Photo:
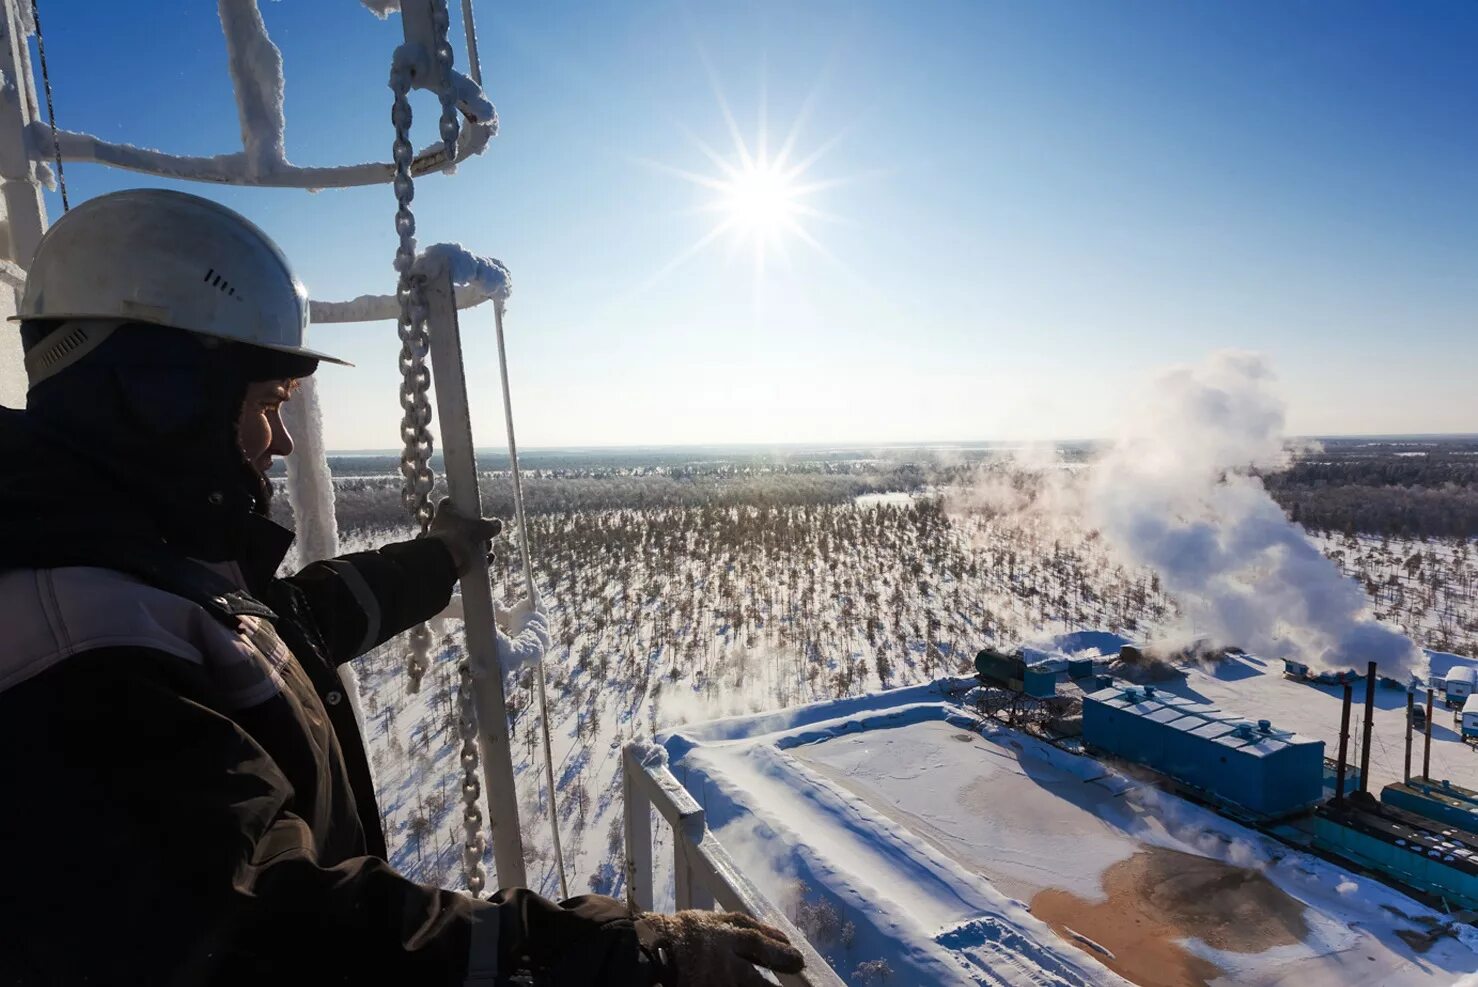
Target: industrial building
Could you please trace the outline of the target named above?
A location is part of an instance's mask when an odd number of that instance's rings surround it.
[[[1379,804],[1364,796],[1334,801],[1320,808],[1315,815],[1315,846],[1399,879],[1415,889],[1464,908],[1478,908],[1478,835],[1442,824],[1388,804]]]
[[[1323,797],[1324,743],[1274,728],[1266,719],[1253,724],[1231,713],[1159,690],[1152,686],[1113,686],[1086,695],[1083,705],[1083,739],[1091,748],[1152,768],[1206,799],[1259,819],[1275,819],[1312,807]]]

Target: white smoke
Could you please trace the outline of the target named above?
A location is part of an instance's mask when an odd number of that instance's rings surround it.
[[[691,686],[686,683],[672,685],[653,697],[655,729],[669,729],[687,724],[734,716],[747,715],[784,707],[796,701],[793,674],[785,675],[780,669],[794,665],[791,657],[779,650],[754,650],[738,647],[726,652],[725,667],[716,680],[703,686]]]
[[[1123,432],[1096,464],[1088,483],[1086,517],[1130,562],[1152,568],[1180,606],[1195,635],[1275,658],[1290,657],[1318,667],[1346,669],[1377,660],[1385,674],[1404,679],[1420,661],[1420,652],[1408,638],[1374,620],[1362,587],[1344,576],[1284,514],[1249,468],[1276,469],[1287,465],[1290,455],[1284,432],[1284,406],[1266,358],[1254,353],[1223,351],[1196,366],[1171,369],[1143,389],[1127,395]]]

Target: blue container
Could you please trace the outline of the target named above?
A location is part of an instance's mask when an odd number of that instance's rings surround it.
[[[1439,896],[1449,903],[1468,909],[1478,908],[1478,837],[1459,828],[1449,828],[1388,805],[1380,805],[1379,811],[1362,810],[1348,801],[1342,805],[1333,803],[1320,808],[1315,815],[1315,845],[1395,878],[1422,892]]]
[[[1023,690],[1027,696],[1040,699],[1050,698],[1056,695],[1057,678],[1056,673],[1051,671],[1028,668],[1024,672]]]
[[[1278,818],[1308,808],[1322,799],[1324,743],[1274,728],[1268,720],[1250,722],[1211,706],[1166,693],[1151,686],[1114,686],[1085,696],[1083,711],[1083,738],[1090,746],[1158,771],[1212,801],[1222,803],[1260,818]]]
[[[1415,777],[1410,784],[1395,783],[1386,786],[1381,793],[1381,802],[1440,823],[1469,831],[1478,832],[1478,794],[1445,781],[1435,784]]]

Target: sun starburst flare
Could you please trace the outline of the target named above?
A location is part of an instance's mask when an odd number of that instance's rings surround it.
[[[801,242],[836,266],[844,267],[811,230],[816,222],[841,221],[809,201],[818,192],[846,184],[854,179],[815,179],[812,169],[838,142],[843,134],[837,134],[800,159],[792,157],[816,92],[809,94],[778,151],[772,154],[763,92],[761,96],[759,120],[752,143],[745,139],[715,79],[715,94],[732,143],[732,151],[725,156],[691,132],[687,135],[690,142],[714,167],[706,174],[644,159],[643,165],[680,178],[713,194],[691,211],[718,217],[713,225],[665,264],[642,286],[644,291],[714,243],[727,241],[732,257],[747,248],[753,259],[756,292],[773,255],[789,267],[791,243]]]

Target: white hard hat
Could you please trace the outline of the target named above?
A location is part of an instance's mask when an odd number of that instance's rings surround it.
[[[230,209],[200,197],[163,189],[136,189],[111,193],[87,201],[63,215],[43,236],[30,266],[16,320],[105,320],[146,322],[272,350],[347,365],[345,361],[304,347],[308,317],[307,294],[276,245],[254,224]]]

